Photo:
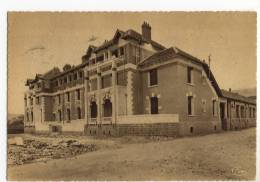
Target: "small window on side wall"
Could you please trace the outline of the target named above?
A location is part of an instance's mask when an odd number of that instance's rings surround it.
[[[192,84],[193,83],[192,72],[193,68],[191,67],[187,67],[187,83]]]
[[[152,69],[154,70],[150,70],[149,73],[149,86],[153,86],[158,85],[158,78],[157,69]]]
[[[189,116],[194,115],[194,107],[193,100],[193,96],[188,96],[188,114]]]

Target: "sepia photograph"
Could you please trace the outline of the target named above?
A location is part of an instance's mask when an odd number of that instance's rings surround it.
[[[7,126],[7,180],[14,181],[178,181],[256,180],[256,89],[257,13],[253,11],[185,12],[176,11],[166,12],[58,12],[8,11],[7,16],[7,111],[8,115]]]

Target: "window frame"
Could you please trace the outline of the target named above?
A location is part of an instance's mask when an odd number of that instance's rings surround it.
[[[154,69],[149,70],[148,75],[148,87],[154,87],[158,86],[158,69],[156,68]],[[151,75],[154,70],[156,73],[155,81],[156,80],[155,82],[157,83],[151,84],[151,79],[152,81],[151,76]]]
[[[190,66],[188,66],[187,69],[187,81],[186,79],[187,84],[192,85],[194,85],[193,70],[194,68]]]
[[[187,105],[188,107],[187,112],[188,116],[194,116],[195,115],[194,100],[194,96],[193,95],[189,95],[188,97],[187,95],[188,104]]]

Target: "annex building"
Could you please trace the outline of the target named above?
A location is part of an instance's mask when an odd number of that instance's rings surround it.
[[[239,129],[256,125],[256,101],[229,91],[221,90],[207,63],[198,59],[176,47],[167,48],[152,39],[151,27],[148,23],[144,22],[141,28],[142,34],[130,29],[126,31],[116,30],[112,39],[98,46],[90,45],[82,57],[82,63],[75,66],[66,63],[62,70],[56,67],[43,74],[36,74],[35,79],[27,79],[26,84],[28,88],[24,96],[25,110],[25,130],[29,132],[44,133],[48,132],[77,133],[83,133],[89,135],[109,135],[113,136],[132,135],[157,135],[176,136],[215,132],[223,130]]]

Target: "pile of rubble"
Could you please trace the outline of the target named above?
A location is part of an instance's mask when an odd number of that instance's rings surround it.
[[[33,139],[25,139],[23,140],[20,136],[19,138],[13,139],[8,141],[8,165],[20,165],[25,163],[29,163],[35,161],[46,161],[50,159],[54,159],[71,157],[80,154],[97,150],[97,149],[96,145],[92,144],[83,144],[76,140],[63,140],[55,142],[46,142],[40,141]]]

